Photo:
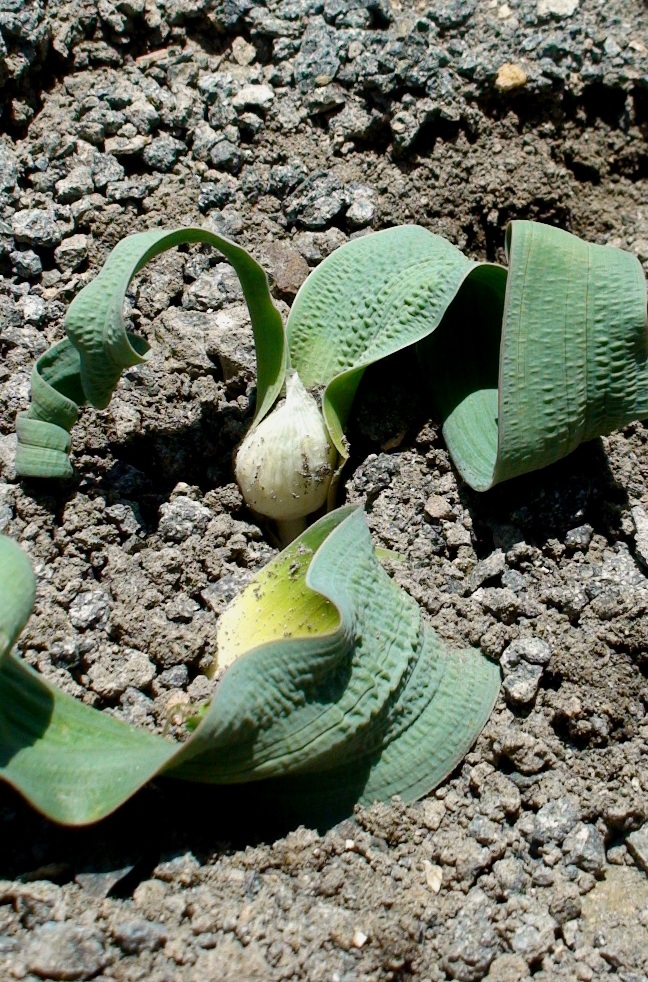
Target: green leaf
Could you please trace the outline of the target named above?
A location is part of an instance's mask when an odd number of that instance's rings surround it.
[[[33,605],[35,593],[35,583],[31,565],[25,553],[13,540],[5,536],[0,537],[0,663],[8,654],[29,617]]]
[[[648,415],[648,349],[646,327],[646,282],[641,266],[635,256],[615,248],[587,243],[565,231],[537,223],[517,221],[510,224],[507,235],[509,267],[507,283],[494,267],[479,269],[472,273],[435,337],[423,346],[425,363],[429,369],[431,389],[436,393],[444,420],[444,436],[457,468],[473,487],[482,491],[504,480],[538,469],[565,456],[582,443]],[[461,380],[446,367],[461,357],[465,373]]]
[[[235,602],[232,625],[249,624],[243,643],[236,633],[237,658],[224,674],[209,709],[185,744],[180,745],[138,730],[65,696],[7,651],[0,667],[0,775],[49,818],[69,824],[86,824],[107,815],[156,774],[197,781],[225,784],[277,778],[286,797],[323,815],[332,803],[383,800],[395,793],[410,801],[426,793],[450,772],[472,744],[488,718],[499,689],[499,668],[474,650],[448,653],[422,619],[417,605],[391,581],[375,557],[363,512],[350,506],[329,514],[310,528],[262,572]],[[25,568],[25,560],[14,545],[8,562],[0,568],[0,594],[9,597],[0,610],[12,610],[13,599],[5,591],[16,570]],[[25,616],[24,606],[6,619],[8,648]],[[264,619],[280,603],[284,614]]]
[[[110,814],[155,775],[177,749],[172,743],[144,731],[135,729],[109,715],[86,706],[60,691],[12,654],[5,658],[0,669],[0,777],[15,788],[36,808],[53,821],[71,825],[85,825]]]
[[[282,320],[272,301],[265,273],[246,251],[232,242],[206,229],[188,227],[171,231],[153,230],[128,236],[113,249],[100,273],[75,298],[68,309],[66,324],[68,339],[54,346],[37,361],[32,374],[32,398],[29,412],[19,415],[16,426],[18,439],[16,470],[21,477],[69,477],[73,471],[68,459],[70,429],[77,419],[78,407],[87,402],[101,410],[108,405],[124,369],[146,361],[150,353],[146,341],[126,331],[123,319],[123,304],[130,280],[147,262],[168,249],[183,243],[200,242],[212,245],[225,255],[237,272],[250,313],[257,356],[257,407],[254,423],[259,422],[273,405],[283,385],[287,359]]]
[[[322,404],[332,439],[343,458],[348,455],[343,432],[360,379],[369,364],[416,342],[429,382],[431,399],[437,403],[444,422],[444,436],[454,462],[467,483],[479,490],[549,464],[570,453],[578,444],[648,415],[648,357],[645,278],[638,258],[619,249],[587,243],[562,230],[538,223],[517,221],[510,224],[507,235],[509,268],[473,262],[442,238],[413,225],[367,235],[338,249],[308,277],[295,301],[286,326],[292,364],[308,386],[326,386]]]
[[[445,239],[417,226],[401,226],[361,237],[337,250],[309,275],[295,301],[286,329],[291,362],[308,388],[324,388],[323,409],[329,432],[343,461],[349,455],[344,430],[360,380],[368,365],[415,343],[442,417],[446,442],[458,470],[471,486],[482,491],[501,481],[544,466],[570,453],[577,445],[648,414],[648,348],[646,334],[646,286],[642,268],[635,256],[613,248],[585,243],[569,233],[536,222],[512,222],[507,235],[510,268],[471,261]],[[123,329],[122,303],[130,279],[145,262],[170,246],[187,241],[211,241],[230,259],[239,274],[251,314],[258,357],[258,406],[255,423],[269,411],[283,385],[287,356],[279,314],[272,304],[263,272],[244,250],[205,230],[189,228],[167,233],[154,231],[129,236],[115,248],[100,275],[75,298],[67,316],[69,340],[54,347],[37,362],[32,379],[32,406],[18,420],[17,472],[24,476],[70,476],[68,433],[85,398],[100,409],[107,404],[123,368],[147,358],[147,345]]]
[[[437,327],[465,278],[476,265],[445,239],[417,225],[392,228],[355,239],[334,252],[310,274],[297,295],[286,325],[291,363],[307,387],[326,386],[323,402],[324,413],[333,442],[344,459],[348,454],[343,433],[352,403],[364,371],[369,365],[425,338]]]

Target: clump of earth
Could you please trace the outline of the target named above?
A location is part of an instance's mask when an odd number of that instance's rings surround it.
[[[178,249],[150,264],[132,284],[127,306],[131,324],[154,348],[150,362],[127,372],[106,412],[84,411],[73,433],[74,480],[64,485],[16,481],[14,419],[28,405],[31,364],[62,334],[65,308],[125,234],[151,227],[201,223],[238,240],[267,268],[277,303],[285,313],[310,269],[351,237],[413,221],[447,237],[473,258],[502,261],[505,222],[516,217],[543,221],[635,253],[647,268],[648,14],[642,0],[433,0],[419,3],[378,0],[51,0],[4,1],[0,13],[0,529],[24,545],[39,580],[34,613],[18,644],[21,656],[64,692],[136,726],[180,736],[187,711],[211,695],[206,677],[220,612],[277,550],[246,509],[233,480],[232,454],[249,424],[254,404],[255,359],[246,310],[234,272],[207,248]],[[376,544],[403,555],[388,569],[450,647],[476,645],[503,667],[502,696],[474,748],[443,785],[416,805],[394,801],[359,810],[331,829],[316,829],[278,811],[263,787],[202,788],[160,779],[99,826],[72,831],[47,823],[6,786],[0,786],[0,977],[4,980],[62,979],[185,982],[202,979],[331,982],[556,979],[645,981],[648,946],[648,431],[642,422],[584,447],[559,464],[480,495],[466,488],[453,469],[414,357],[409,352],[368,372],[355,405],[343,499],[364,504]]]

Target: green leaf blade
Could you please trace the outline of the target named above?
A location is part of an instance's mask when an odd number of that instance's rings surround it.
[[[206,229],[188,227],[170,231],[154,230],[129,235],[114,248],[101,271],[72,301],[65,318],[68,339],[54,346],[37,361],[32,378],[32,401],[29,411],[20,417],[43,421],[69,432],[77,418],[78,408],[86,402],[101,410],[108,405],[124,369],[146,361],[150,355],[148,342],[127,331],[122,317],[126,292],[133,277],[147,262],[168,249],[184,243],[202,242],[214,246],[230,261],[239,277],[250,314],[257,356],[257,405],[255,423],[260,421],[275,402],[282,388],[287,362],[287,352],[282,318],[271,298],[266,274],[247,251],[230,241]],[[18,430],[17,474],[26,477],[70,477],[72,470],[59,435],[56,453],[52,452],[52,431],[29,423]]]
[[[62,693],[11,654],[0,666],[0,777],[16,789],[37,809],[53,821],[71,825],[86,825],[105,817],[122,804],[154,776],[175,751],[174,745],[161,738],[134,728],[106,714],[93,709]]]
[[[371,364],[421,340],[434,331],[463,281],[475,264],[445,239],[419,226],[412,225],[392,228],[356,239],[337,250],[310,274],[296,298],[286,326],[291,362],[307,387],[327,386],[323,401],[325,416],[333,441],[342,457],[346,456],[343,431],[356,390],[365,369]]]
[[[503,327],[500,380],[499,447],[494,483],[538,469],[556,461],[573,451],[580,443],[609,432],[648,413],[648,348],[646,336],[646,288],[642,269],[635,256],[612,247],[586,243],[568,232],[538,223],[513,222],[508,233],[510,268]]]
[[[414,796],[434,785],[454,767],[460,753],[474,742],[491,709],[499,671],[475,651],[457,657],[446,652],[422,621],[416,604],[390,580],[375,556],[364,514],[350,505],[322,518],[280,555],[238,599],[243,615],[261,622],[249,632],[250,650],[243,651],[224,675],[206,715],[183,745],[132,728],[61,693],[13,655],[6,655],[0,667],[0,775],[48,817],[69,824],[87,824],[107,815],[157,774],[210,783],[235,783],[302,776],[340,772],[340,795],[364,791],[364,799],[398,793]],[[25,619],[34,593],[22,601],[5,589],[5,652]],[[15,569],[30,572],[28,563],[15,544],[0,539],[0,546],[12,556]],[[287,620],[266,621],[262,614],[277,602],[284,604]],[[468,694],[455,700],[458,688]]]
[[[422,624],[417,605],[392,582],[376,559],[362,511],[348,507],[325,518],[331,529],[316,549],[306,575],[307,586],[329,600],[339,612],[339,625],[316,638],[308,637],[269,641],[243,655],[226,674],[209,710],[192,739],[168,765],[169,774],[195,780],[238,781],[303,775],[314,799],[319,795],[307,775],[339,773],[341,795],[363,784],[363,800],[384,799],[397,792],[412,798],[426,792],[447,776],[475,739],[489,716],[499,688],[499,669],[477,652],[448,653],[430,629]],[[238,600],[251,617],[254,600],[253,586]],[[296,551],[307,546],[310,529],[288,549]],[[457,707],[451,705],[458,690]],[[275,576],[270,564],[267,576]]]
[[[35,597],[35,581],[31,565],[26,555],[15,541],[4,535],[0,535],[0,664],[7,657],[20,632],[29,618]]]

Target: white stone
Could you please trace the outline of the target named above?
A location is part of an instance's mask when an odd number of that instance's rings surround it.
[[[239,91],[232,99],[232,103],[235,108],[239,110],[248,108],[267,109],[274,100],[275,97],[273,89],[269,86],[264,84],[249,84],[243,86]]]
[[[428,887],[435,895],[439,893],[442,883],[443,876],[442,869],[440,866],[433,864],[428,860],[424,860],[425,874]]]
[[[559,17],[567,17],[572,16],[579,6],[580,0],[538,0],[537,9],[539,15],[544,16],[552,14]]]

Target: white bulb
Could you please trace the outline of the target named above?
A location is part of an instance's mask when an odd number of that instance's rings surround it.
[[[322,414],[315,399],[307,392],[296,372],[289,371],[286,378],[286,397],[275,410],[248,433],[238,451],[235,467],[236,477],[246,503],[259,514],[283,522],[301,518],[314,512],[325,504],[337,453],[329,439]]]

